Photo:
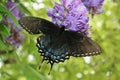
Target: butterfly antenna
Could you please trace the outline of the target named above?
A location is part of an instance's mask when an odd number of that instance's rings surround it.
[[[49,76],[52,69],[54,63],[50,63],[51,66],[48,74]]]

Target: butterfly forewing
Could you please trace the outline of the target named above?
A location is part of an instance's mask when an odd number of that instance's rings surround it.
[[[41,32],[45,34],[54,34],[56,31],[57,33],[58,27],[55,26],[57,25],[55,25],[51,22],[50,22],[47,20],[41,18],[26,16],[28,17],[23,17],[19,20],[19,24],[27,31],[31,34],[40,34]]]
[[[93,56],[93,55],[97,55],[101,53],[101,49],[100,46],[88,37],[87,36],[82,35],[83,36],[83,39],[82,40],[80,40],[76,43],[76,45],[73,45],[74,47],[73,50],[75,50],[74,53],[72,55],[77,57]],[[81,34],[80,34],[81,35]],[[76,46],[76,47],[75,47]]]

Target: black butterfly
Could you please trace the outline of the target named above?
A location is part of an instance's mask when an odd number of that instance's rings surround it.
[[[65,60],[70,58],[70,56],[81,57],[97,55],[101,53],[101,50],[99,46],[93,41],[88,37],[82,33],[75,32],[73,31],[65,30],[65,27],[63,26],[61,26],[61,28],[58,27],[54,24],[53,23],[41,18],[33,17],[27,16],[29,17],[23,17],[19,20],[19,24],[27,31],[31,34],[38,34],[43,33],[43,35],[39,37],[38,37],[36,46],[38,47],[38,51],[43,57],[42,64],[45,61],[49,61],[47,62],[51,64],[51,69],[49,70],[51,70],[54,63],[64,62]]]

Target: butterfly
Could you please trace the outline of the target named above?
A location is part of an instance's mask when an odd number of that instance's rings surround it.
[[[59,27],[53,23],[49,21],[42,18],[27,16],[26,17],[22,17],[19,21],[19,23],[25,30],[31,34],[38,34],[43,33],[43,35],[38,37],[36,45],[38,49],[38,52],[43,56],[43,60],[42,60],[41,64],[45,61],[47,61],[51,66],[50,71],[51,71],[53,64],[56,63],[63,62],[68,59],[72,56],[77,57],[81,57],[97,55],[101,53],[101,49],[100,46],[88,37],[82,33],[81,32],[77,32],[68,30],[65,29],[65,26],[61,26]]]

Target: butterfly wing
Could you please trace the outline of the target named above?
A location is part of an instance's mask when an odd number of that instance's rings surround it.
[[[75,36],[73,38],[75,39],[71,39],[73,43],[74,42],[75,43],[71,45],[71,49],[73,53],[72,52],[72,56],[79,57],[91,56],[100,54],[101,53],[101,49],[99,45],[91,39],[83,34],[81,33],[74,33],[73,35]]]
[[[83,54],[79,55],[82,56],[92,56],[97,55],[101,53],[101,49],[99,45],[95,42],[89,38],[87,37],[85,37],[85,38],[81,44],[82,45],[84,46],[81,46],[81,50]]]
[[[42,32],[44,34],[51,34],[56,33],[59,29],[60,28],[56,27],[56,25],[51,22],[50,22],[47,20],[40,18],[28,16],[27,17],[23,17],[18,21],[21,26],[28,32],[31,34],[40,34]]]
[[[70,48],[68,43],[67,45],[67,40],[64,35],[56,35],[58,36],[50,35],[43,35],[42,37],[38,37],[37,42],[37,44],[38,50],[45,59],[48,60],[49,63],[56,62],[54,63],[63,62],[67,59],[69,59],[70,55]]]
[[[60,34],[58,31],[59,34],[56,33],[56,35],[51,35],[53,34],[48,35],[44,35],[40,37],[38,37],[36,46],[38,47],[38,51],[43,57],[43,59],[41,63],[45,62],[43,61],[48,61],[48,64],[49,62],[51,66],[50,70],[50,72],[54,63],[64,62],[65,60],[69,59],[71,54],[70,53],[70,48],[68,43],[67,42],[68,38],[67,40],[66,35],[62,34],[60,30]]]

